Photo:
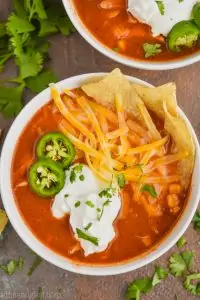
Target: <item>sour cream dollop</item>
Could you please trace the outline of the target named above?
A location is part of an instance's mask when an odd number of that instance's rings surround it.
[[[152,32],[154,36],[161,34],[167,37],[167,35],[174,25],[180,21],[190,19],[192,9],[197,0],[185,0],[181,1],[175,0],[162,0],[158,1],[152,0],[128,0],[128,11],[136,18],[141,22],[145,23],[151,26]]]
[[[61,192],[56,196],[51,209],[54,217],[59,219],[69,213],[70,215],[70,224],[77,240],[79,240],[82,248],[83,248],[85,256],[97,252],[101,252],[106,249],[115,236],[115,232],[113,227],[113,223],[119,212],[121,205],[121,199],[117,188],[106,186],[97,178],[88,166],[84,165],[76,164],[66,171],[66,180],[65,185]],[[90,240],[87,240],[88,236]]]

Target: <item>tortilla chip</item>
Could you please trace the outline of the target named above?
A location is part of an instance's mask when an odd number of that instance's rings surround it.
[[[116,97],[121,97],[126,111],[130,113],[145,126],[146,126],[151,134],[153,139],[156,140],[161,139],[160,133],[156,128],[152,120],[150,115],[145,106],[143,102],[136,92],[132,85],[122,73],[119,69],[115,69],[115,70],[101,80],[97,82],[87,84],[82,86],[82,90],[90,97],[94,98],[97,102],[105,106],[110,108],[115,109],[115,101]]]
[[[152,87],[147,87],[136,84],[131,84],[118,68],[97,82],[87,84],[82,86],[83,91],[89,96],[95,99],[99,103],[110,108],[115,109],[115,101],[116,97],[122,97],[125,110],[130,113],[141,123],[148,129],[153,139],[161,139],[161,136],[154,123],[147,109],[154,112],[158,117],[164,121],[164,126],[166,130],[172,137],[176,145],[178,151],[186,151],[189,153],[188,157],[180,161],[180,173],[182,186],[186,189],[189,185],[194,166],[195,154],[195,146],[189,129],[186,123],[178,113],[176,97],[176,87],[174,83],[169,83],[156,88]]]
[[[165,121],[164,126],[167,131],[171,136],[176,144],[177,149],[181,152],[182,151],[186,150],[189,154],[187,158],[181,160],[180,162],[180,166],[181,184],[184,189],[187,189],[190,183],[191,177],[193,171],[195,156],[195,147],[193,139],[191,135],[190,130],[186,122],[179,115],[175,116],[172,115],[169,111],[166,105],[164,105],[165,115]]]
[[[176,98],[176,87],[174,83],[169,83],[158,87],[146,87],[138,85],[133,85],[135,89],[138,94],[142,99],[149,110],[153,111],[158,117],[164,121],[164,126],[167,131],[172,137],[177,147],[178,151],[182,151],[187,150],[190,155],[186,158],[181,160],[180,164],[181,184],[186,190],[189,184],[194,165],[195,155],[195,148],[192,136],[188,127],[185,121],[179,116],[177,107],[178,109]]]
[[[147,87],[140,85],[136,84],[132,84],[137,93],[144,102],[148,109],[149,109],[155,112],[160,118],[164,119],[165,111],[164,113],[163,104],[163,100],[167,101],[166,102],[167,107],[170,113],[171,114],[175,116],[177,115],[177,110],[176,91],[176,87],[175,83],[168,83],[158,87]]]

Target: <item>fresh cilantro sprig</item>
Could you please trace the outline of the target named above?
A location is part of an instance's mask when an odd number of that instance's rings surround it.
[[[16,116],[23,106],[22,102],[25,88],[27,88],[36,93],[42,91],[50,82],[57,81],[57,78],[51,70],[45,70],[44,65],[48,57],[49,42],[45,38],[52,34],[59,32],[66,36],[74,32],[74,28],[67,15],[61,3],[56,3],[53,1],[45,8],[43,0],[14,0],[14,7],[15,11],[10,14],[6,22],[0,22],[0,72],[4,69],[5,63],[11,58],[13,58],[18,68],[18,78],[2,80],[0,86],[0,112],[6,117],[11,117]]]
[[[193,280],[200,280],[200,273],[193,273],[195,274],[191,274],[187,276],[186,277],[184,283],[184,288],[193,295],[196,296],[200,296],[200,282],[199,282],[195,284],[192,283]]]
[[[145,185],[143,185],[140,190],[142,192],[148,192],[152,197],[156,198],[157,196],[157,194],[153,185],[147,184]]]
[[[182,248],[186,243],[186,241],[183,235],[177,242],[177,246],[178,248]]]
[[[6,273],[6,274],[10,276],[14,274],[16,271],[17,270],[22,271],[23,269],[24,261],[23,257],[20,256],[18,259],[19,260],[11,260],[6,264],[2,264],[0,265],[0,269]]]
[[[168,275],[168,271],[162,267],[160,266],[156,266],[154,275],[152,276],[154,277],[147,277],[139,279],[134,280],[128,287],[126,293],[126,299],[136,300],[140,300],[142,295],[142,294],[146,294],[150,292],[151,291],[153,287],[160,283],[162,280],[166,279]]]
[[[193,225],[195,230],[200,231],[200,211],[197,211],[194,216],[193,219]]]
[[[83,239],[90,242],[95,245],[98,246],[99,240],[98,242],[98,238],[91,236],[82,231],[81,229],[77,228],[76,227],[76,231],[78,238]]]
[[[190,269],[192,263],[193,257],[193,253],[190,251],[183,251],[185,252],[177,253],[173,253],[169,260],[169,265],[170,273],[176,277],[179,277],[183,275],[186,271]]]
[[[145,58],[153,57],[154,56],[162,52],[161,48],[161,44],[155,44],[145,43],[142,45],[144,52]]]

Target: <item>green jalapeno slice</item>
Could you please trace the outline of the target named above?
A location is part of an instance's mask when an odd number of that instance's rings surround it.
[[[51,132],[41,137],[37,144],[36,149],[36,153],[38,157],[44,157],[52,159],[52,160],[60,163],[63,167],[63,168],[67,168],[72,162],[75,156],[75,151],[73,146],[71,142],[64,134],[57,132]]]
[[[196,3],[193,8],[192,12],[192,16],[194,20],[194,21],[199,28],[200,26],[200,3]]]
[[[30,167],[28,176],[31,189],[38,195],[42,197],[51,197],[56,195],[63,187],[65,183],[65,173],[62,167],[59,163],[55,162],[50,159],[46,158],[42,158],[37,161]]]
[[[170,50],[178,52],[182,49],[179,47],[186,47],[190,48],[194,46],[194,45],[198,39],[200,34],[200,30],[193,21],[182,21],[173,26],[167,37],[168,46]]]

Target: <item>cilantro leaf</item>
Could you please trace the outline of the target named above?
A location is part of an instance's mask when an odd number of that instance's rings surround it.
[[[118,184],[120,188],[123,188],[125,185],[126,183],[125,176],[123,173],[117,176],[117,178]]]
[[[159,48],[161,48],[161,44],[154,44],[144,43],[142,46],[145,54],[145,58],[148,58],[156,55],[162,52],[163,51]]]
[[[47,19],[45,20],[40,20],[40,27],[39,36],[43,37],[59,31],[64,35],[66,35],[66,36],[75,31],[75,28],[66,14],[62,4],[58,3],[53,3],[46,9]]]
[[[47,19],[47,15],[45,10],[44,8],[43,1],[39,0],[25,0],[25,8],[29,15],[29,20],[32,20],[34,18],[38,18],[42,20]]]
[[[80,201],[77,201],[74,206],[75,206],[76,209],[78,207],[82,204],[81,203]]]
[[[0,265],[0,269],[4,271],[4,272],[10,276],[14,274],[16,270],[17,266],[17,261],[15,260],[11,260],[5,265]]]
[[[49,83],[56,82],[57,80],[57,78],[55,74],[50,70],[45,70],[43,71],[36,76],[38,77],[30,77],[25,80],[26,84],[27,87],[33,92],[38,93],[45,89],[48,85]]]
[[[41,21],[40,22],[40,30],[38,34],[41,37],[45,37],[49,35],[54,34],[58,32],[58,28],[48,20],[43,20]]]
[[[9,16],[8,21],[6,25],[8,32],[8,33],[12,35],[15,32],[19,34],[20,33],[27,33],[35,30],[35,27],[27,20],[18,16],[13,13]]]
[[[43,56],[38,52],[33,51],[35,50],[29,49],[28,50],[26,53],[21,53],[20,57],[16,59],[16,64],[19,66],[20,70],[20,77],[22,80],[27,78],[30,77],[37,76],[40,71],[42,70],[43,66]]]
[[[98,246],[98,238],[88,235],[78,228],[76,228],[76,232],[78,236],[78,238],[86,240],[92,243],[97,246]]]
[[[200,231],[200,211],[197,211],[194,216],[192,221],[193,223],[194,229],[198,231]]]
[[[157,196],[157,194],[154,187],[152,185],[148,184],[145,185],[144,184],[140,190],[142,192],[148,192],[152,197],[156,198]]]
[[[20,256],[17,262],[17,267],[19,271],[22,271],[23,270],[24,262],[24,258]]]
[[[17,115],[21,109],[22,107],[22,103],[21,101],[24,89],[24,85],[23,83],[17,87],[10,87],[0,86],[0,112],[2,112],[5,117],[12,117]]]
[[[153,287],[159,283],[168,276],[168,271],[162,267],[158,266],[157,265],[155,271],[152,281],[152,285]]]
[[[25,9],[24,4],[21,0],[14,0],[14,5],[17,16],[19,16],[19,17],[27,19],[27,14]]]
[[[169,260],[169,265],[170,273],[175,276],[178,277],[182,275],[191,265],[193,257],[193,253],[190,251],[186,251],[181,253],[176,253],[172,254],[172,255]]]
[[[183,235],[177,242],[177,246],[178,248],[182,248],[186,243],[186,241]]]
[[[99,210],[101,211],[97,211],[101,214],[98,216],[98,220],[100,221],[102,217],[104,212],[104,208],[110,204],[111,202],[108,198],[103,204],[102,209]]]
[[[200,280],[200,273],[196,273],[186,276],[186,278],[184,282],[184,288],[193,295],[196,296],[200,296],[200,282],[199,282],[196,284],[192,284],[191,281],[194,280]]]
[[[37,255],[35,255],[35,258],[32,265],[29,270],[27,274],[29,276],[31,276],[36,269],[42,262],[42,258]]]
[[[128,288],[126,292],[126,299],[133,299],[140,300],[140,297],[141,293],[147,294],[147,293],[151,291],[152,287],[152,279],[148,277],[144,277],[146,278],[138,279],[134,280],[128,287]]]
[[[157,5],[161,15],[164,15],[165,11],[165,6],[162,0],[157,0],[159,1],[155,1]]]
[[[83,168],[83,165],[81,164],[77,164],[79,165],[74,166],[71,171],[70,176],[70,182],[72,183],[76,181],[77,175],[81,173]]]
[[[91,228],[92,224],[93,223],[88,223],[86,227],[85,226],[84,230],[87,231]]]
[[[94,208],[94,205],[92,201],[88,200],[84,203],[91,208]]]

